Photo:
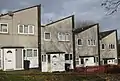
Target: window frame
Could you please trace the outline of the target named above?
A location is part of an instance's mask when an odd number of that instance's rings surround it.
[[[51,39],[51,32],[44,32],[44,40],[46,41],[50,41]],[[45,37],[45,33],[49,33],[50,35],[50,39],[46,39]]]
[[[8,33],[8,23],[0,23],[0,25],[2,24],[6,24],[7,26],[7,32],[0,31],[0,33]],[[0,26],[0,27],[1,27],[2,26]]]
[[[104,44],[102,42],[101,47],[102,50],[106,50],[105,49],[105,44]],[[104,46],[104,49],[102,47],[103,44]]]
[[[83,46],[83,40],[79,38],[77,40],[77,45],[79,46]],[[81,41],[81,45],[78,44],[78,40],[80,39]]]
[[[24,55],[24,58],[29,58],[38,57],[38,52],[38,48],[25,48],[24,47],[23,52],[26,53],[22,55]],[[28,49],[32,49],[32,56],[30,57],[28,57],[27,51]],[[37,56],[33,56],[36,54],[34,54],[34,50],[36,50],[37,52]],[[25,51],[26,52],[24,52],[24,51]]]
[[[91,46],[91,40],[89,38],[87,41],[88,46]],[[90,44],[89,45],[89,43],[90,43]]]
[[[28,29],[27,28],[27,33],[25,33],[25,24],[18,24],[18,34],[19,34],[32,35],[34,35],[35,32],[34,31],[35,26],[34,25],[28,25],[30,24],[27,25]],[[32,29],[33,33],[31,33],[29,32],[30,26],[32,26]],[[21,33],[20,30],[20,25],[22,25],[23,29],[22,28],[23,32]]]
[[[64,41],[64,42],[66,41],[69,42],[71,38],[69,40],[69,37],[71,37],[71,34],[69,32],[58,32],[58,41]],[[66,39],[68,35],[68,39]],[[60,39],[60,36],[61,36],[61,39]],[[60,34],[62,34],[60,35]]]

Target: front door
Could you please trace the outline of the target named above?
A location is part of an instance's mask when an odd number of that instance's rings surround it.
[[[60,64],[58,60],[58,56],[59,55],[55,54],[50,55],[52,56],[51,62],[53,63],[51,63],[52,67],[52,71],[59,71],[59,68],[62,67],[58,64]]]
[[[15,60],[15,49],[4,49],[4,70],[13,70],[14,68],[15,62],[14,58]]]

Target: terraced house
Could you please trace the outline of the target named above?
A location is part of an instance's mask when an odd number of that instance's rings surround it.
[[[99,49],[99,24],[95,24],[91,25],[75,29],[74,28],[75,40],[75,48],[73,48],[75,51],[75,61],[76,67],[82,67],[91,66],[95,66],[99,65],[99,54],[100,56]]]
[[[102,65],[107,64],[118,64],[118,59],[117,61],[118,57],[118,51],[117,44],[118,46],[117,42],[118,38],[117,40],[117,30],[110,30],[108,31],[100,32],[100,58],[101,64],[104,64]]]
[[[14,11],[11,11],[5,14],[1,14],[0,17],[0,50],[0,69],[5,70],[20,70],[24,69],[23,67],[24,63],[23,65],[25,59],[30,61],[30,68],[38,68],[39,64],[40,66],[38,59],[39,58],[38,55],[39,49],[40,39],[37,39],[41,36],[39,35],[38,35],[40,28],[40,5],[35,5],[37,6],[34,6],[18,10]]]
[[[73,66],[73,35],[72,31],[74,27],[74,15],[73,15],[66,17],[56,21],[52,22],[41,27],[41,62],[42,72],[49,72],[60,71],[64,71],[69,67],[70,69],[74,69]]]

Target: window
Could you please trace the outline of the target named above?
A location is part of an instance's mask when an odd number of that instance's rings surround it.
[[[46,62],[46,55],[42,55],[42,62]]]
[[[66,33],[65,38],[66,41],[70,41],[70,34],[68,33]]]
[[[84,60],[85,59],[81,58],[81,64],[84,64]]]
[[[27,57],[32,57],[32,49],[27,49]]]
[[[34,34],[34,26],[32,25],[18,25],[18,33],[21,34]]]
[[[70,34],[68,33],[63,33],[59,32],[58,35],[58,40],[61,41],[70,41]]]
[[[65,60],[69,60],[69,54],[65,54]]]
[[[96,44],[96,40],[90,39],[88,41],[88,45],[91,46],[95,46]]]
[[[4,23],[0,23],[0,33],[8,33],[8,24]]]
[[[65,60],[72,60],[72,54],[65,54]]]
[[[23,50],[23,53],[24,57],[37,57],[38,56],[38,52],[37,48],[35,48],[31,49],[33,48],[27,48]]]
[[[113,44],[109,44],[109,49],[115,49],[115,45]]]
[[[102,44],[102,49],[105,49],[105,44]]]
[[[80,39],[78,39],[78,45],[81,46],[82,44],[82,40]]]
[[[93,40],[93,45],[96,45],[96,40]]]
[[[88,41],[88,45],[91,45],[91,43],[89,39]]]
[[[50,40],[51,38],[51,36],[49,32],[45,32],[44,35],[44,39],[46,40]]]
[[[96,62],[100,61],[99,60],[97,56],[96,58]]]

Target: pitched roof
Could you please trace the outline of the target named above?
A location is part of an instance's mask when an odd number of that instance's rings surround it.
[[[116,30],[110,30],[108,31],[100,32],[99,37],[100,35],[100,40],[105,37],[114,32],[114,31],[118,31]]]
[[[44,26],[42,27],[47,26],[58,22],[69,18],[74,16],[75,15],[71,15],[60,19],[47,24],[41,26]]]
[[[86,30],[96,25],[98,25],[98,23],[90,25],[86,26],[82,26],[84,27],[74,29],[73,32],[73,33],[77,34],[75,33],[81,33],[81,32]]]
[[[29,7],[25,8],[13,11],[11,12],[14,13],[21,11],[32,8],[41,6],[41,4],[37,5],[36,5]],[[0,17],[4,16],[9,14],[10,13],[6,13],[4,14],[0,14]]]

